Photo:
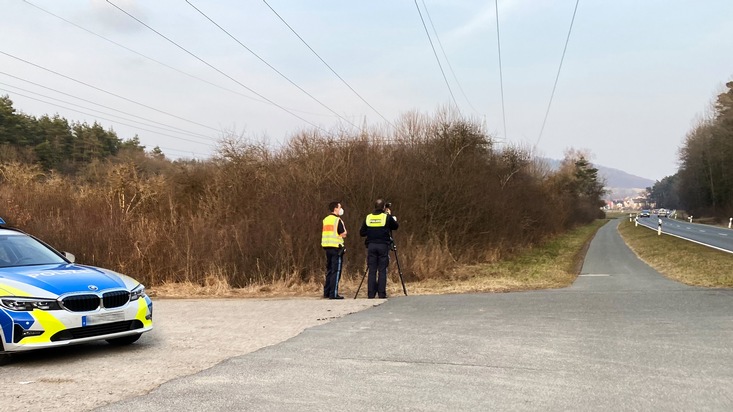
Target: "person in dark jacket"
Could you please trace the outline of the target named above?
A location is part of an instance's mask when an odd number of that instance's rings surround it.
[[[372,300],[376,296],[383,299],[387,298],[386,290],[387,276],[387,270],[389,262],[389,254],[392,244],[392,240],[391,231],[399,228],[396,217],[392,216],[389,206],[383,199],[377,199],[375,203],[375,210],[371,214],[367,215],[360,229],[360,236],[366,237],[365,243],[367,248],[368,282],[368,298]]]
[[[343,216],[344,210],[340,202],[331,202],[328,207],[331,213],[322,220],[322,234],[321,243],[326,255],[326,273],[324,285],[323,297],[330,299],[345,299],[338,292],[338,286],[341,274],[343,263],[343,256],[345,251],[344,242],[347,232],[344,224],[341,218]]]

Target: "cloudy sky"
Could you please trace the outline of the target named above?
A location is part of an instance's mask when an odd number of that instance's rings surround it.
[[[407,111],[433,112],[452,103],[451,90],[462,114],[484,121],[488,131],[510,143],[534,146],[541,155],[560,159],[567,148],[588,149],[596,163],[655,180],[677,171],[677,151],[692,123],[706,112],[711,100],[733,76],[733,3],[729,0],[581,0],[545,129],[540,133],[573,14],[576,0],[498,0],[506,125],[503,121],[495,1],[453,0],[417,0],[451,89],[443,78],[414,0],[337,1],[333,0],[152,0],[0,0],[0,94],[8,94],[19,111],[38,116],[57,113],[71,120],[100,123],[115,130],[122,139],[138,135],[146,147],[160,146],[169,156],[205,158],[214,152],[217,140],[231,132],[276,145],[298,130],[320,127],[329,130],[392,122]],[[355,92],[351,90],[284,24],[283,19]]]

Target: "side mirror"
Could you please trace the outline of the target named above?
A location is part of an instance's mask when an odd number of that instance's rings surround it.
[[[72,263],[76,262],[75,261],[75,256],[72,254],[68,252],[64,252],[64,257]]]

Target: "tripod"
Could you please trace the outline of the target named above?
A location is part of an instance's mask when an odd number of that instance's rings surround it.
[[[399,261],[397,251],[397,247],[394,241],[392,240],[390,249],[394,252],[394,254],[398,270],[398,272],[404,294],[407,297],[407,292],[406,287],[404,281],[403,275]],[[368,263],[365,269],[364,274],[362,278],[358,288],[355,294],[354,299],[356,299],[359,293],[361,287],[368,272]]]

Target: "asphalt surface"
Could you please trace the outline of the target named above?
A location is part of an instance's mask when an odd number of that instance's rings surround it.
[[[662,233],[672,235],[679,237],[732,253],[733,253],[733,230],[715,226],[691,223],[684,221],[667,218],[661,218],[662,222]],[[658,230],[658,222],[660,218],[653,214],[650,218],[638,218],[639,223],[654,230]]]
[[[103,411],[228,410],[437,410],[733,410],[733,291],[693,288],[665,279],[634,256],[618,235],[615,220],[601,228],[591,244],[580,277],[567,289],[518,293],[396,297],[377,307],[309,329],[287,341],[244,356],[231,359],[198,374],[168,382],[147,395],[106,406]]]

